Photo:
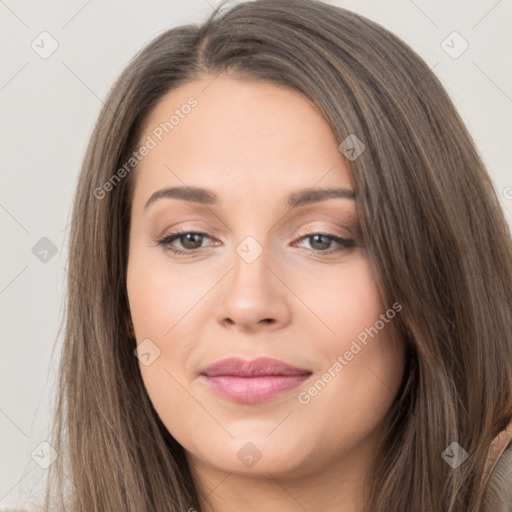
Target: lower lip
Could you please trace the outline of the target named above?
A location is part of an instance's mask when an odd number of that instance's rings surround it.
[[[248,377],[224,376],[204,376],[211,389],[217,394],[234,402],[240,403],[253,404],[263,402],[292,389],[296,388],[309,378],[311,374],[303,374],[301,375],[284,375]]]

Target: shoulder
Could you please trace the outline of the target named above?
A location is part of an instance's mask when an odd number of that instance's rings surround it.
[[[484,505],[483,512],[512,512],[512,445],[505,450],[496,464],[487,485],[486,494]]]

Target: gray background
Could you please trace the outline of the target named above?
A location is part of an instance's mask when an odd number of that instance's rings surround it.
[[[1,135],[3,155],[1,168],[0,217],[2,232],[2,265],[0,273],[0,295],[2,355],[0,359],[0,427],[2,443],[2,463],[0,467],[0,511],[39,502],[46,471],[40,464],[49,460],[48,447],[39,444],[46,440],[50,423],[50,400],[53,394],[61,341],[58,330],[61,319],[67,259],[68,227],[75,183],[90,133],[107,91],[132,56],[155,36],[173,26],[204,20],[216,2],[212,0],[138,2],[133,0],[47,2],[0,0],[2,45],[4,49],[0,71]],[[383,25],[399,36],[424,58],[444,84],[468,126],[488,167],[509,222],[512,218],[512,174],[509,167],[511,134],[512,90],[510,67],[510,35],[512,31],[512,0],[506,0],[360,0],[329,2],[361,13]],[[45,59],[39,53],[51,49],[52,37],[58,44],[56,51]],[[470,47],[458,57],[466,40]],[[39,36],[44,30],[52,36]],[[454,30],[462,36],[449,36]]]

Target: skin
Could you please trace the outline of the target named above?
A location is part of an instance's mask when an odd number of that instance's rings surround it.
[[[152,112],[142,131],[141,142],[192,95],[199,103],[138,164],[132,207],[127,286],[136,343],[149,339],[161,352],[150,365],[139,364],[147,393],[167,429],[185,449],[205,510],[229,511],[304,510],[362,512],[362,484],[380,440],[386,413],[392,404],[404,373],[404,349],[390,334],[389,322],[305,405],[298,400],[299,393],[310,388],[365,329],[373,325],[391,305],[383,304],[361,240],[349,249],[328,238],[317,241],[304,235],[319,233],[356,240],[361,237],[355,200],[337,197],[301,207],[287,208],[286,199],[292,191],[330,187],[354,189],[354,182],[333,132],[318,110],[300,94],[265,82],[240,80],[224,74],[214,80],[211,75],[168,92]],[[246,358],[271,357],[314,372],[310,379],[299,387],[259,404],[236,404],[216,394],[199,378],[200,369],[228,356]],[[183,185],[209,188],[219,196],[219,204],[206,205],[173,198],[156,199],[147,209],[143,207],[156,190]],[[177,228],[208,233],[208,237],[175,239],[170,246],[186,251],[201,246],[196,257],[173,255],[157,242]],[[248,236],[253,237],[263,252],[249,264],[235,249]],[[244,465],[236,453],[250,441],[262,456],[251,468]]]

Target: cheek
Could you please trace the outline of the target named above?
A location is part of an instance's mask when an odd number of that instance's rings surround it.
[[[335,301],[336,305],[330,312],[336,335],[336,341],[330,342],[328,350],[332,357],[342,355],[344,360],[345,379],[361,379],[352,386],[362,389],[367,385],[371,387],[381,374],[383,381],[391,380],[395,382],[402,363],[400,345],[391,336],[391,324],[399,313],[400,306],[384,305],[381,298],[373,275],[368,265],[363,260],[360,266],[351,273],[346,275],[343,285],[343,294]]]
[[[186,314],[204,292],[199,281],[185,279],[179,271],[167,272],[161,261],[157,264],[152,264],[134,252],[128,265],[127,280],[127,290],[132,320],[137,344],[150,354],[149,364],[144,364],[144,360],[140,361],[139,366],[146,391],[159,413],[163,413],[170,403],[180,404],[181,408],[186,400],[178,383],[183,381],[182,375],[191,347],[194,329],[190,321],[194,316]]]
[[[329,281],[325,280],[325,285],[309,296],[320,314],[322,320],[332,332],[317,338],[316,352],[321,355],[322,367],[318,369],[318,378],[301,394],[301,402],[316,418],[329,417],[337,419],[331,425],[339,425],[338,421],[342,421],[348,429],[356,431],[362,425],[373,425],[383,417],[393,401],[402,379],[405,360],[403,344],[392,338],[390,326],[401,310],[398,304],[385,306],[381,299],[373,274],[365,261],[361,261]]]
[[[386,312],[376,285],[375,280],[366,261],[361,258],[352,261],[350,265],[341,266],[337,269],[328,268],[315,279],[311,278],[299,281],[303,283],[297,294],[305,298],[305,301],[317,315],[326,329],[322,328],[321,339],[327,342],[332,349],[341,350],[349,342],[365,329],[373,325],[381,313]]]
[[[150,352],[151,364],[145,365],[142,359],[139,365],[147,392],[158,410],[170,403],[187,403],[189,397],[181,387],[189,378],[190,355],[197,348],[198,326],[205,318],[197,316],[199,311],[213,307],[209,302],[208,292],[218,279],[210,273],[186,272],[178,266],[167,264],[161,254],[154,257],[155,251],[134,250],[130,255],[127,276],[127,290],[132,320],[137,344],[144,348],[144,353]]]
[[[145,338],[152,338],[164,340],[171,336],[175,325],[180,321],[180,328],[187,323],[186,314],[205,294],[208,290],[207,283],[201,279],[191,279],[190,275],[184,276],[179,269],[166,270],[165,262],[146,262],[135,255],[128,266],[127,283],[127,289],[131,313],[137,340]],[[181,318],[185,318],[182,324]]]

